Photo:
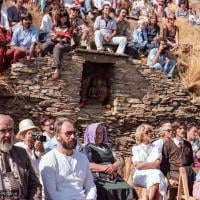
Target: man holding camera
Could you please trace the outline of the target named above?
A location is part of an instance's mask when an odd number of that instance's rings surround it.
[[[157,48],[153,48],[149,53],[147,61],[147,65],[151,68],[159,69],[160,70],[166,74],[168,78],[172,78],[173,76],[174,69],[176,64],[176,62],[175,60],[170,58],[169,55],[169,50],[167,47],[167,43],[166,39],[162,38],[161,37],[158,41]]]
[[[37,176],[39,177],[39,164],[41,157],[41,156],[44,152],[43,142],[44,142],[46,137],[39,133],[38,130],[39,128],[35,126],[32,120],[28,119],[23,119],[19,124],[19,131],[16,136],[17,140],[18,139],[22,141],[15,144],[16,146],[24,148],[27,152],[31,161],[32,166]]]

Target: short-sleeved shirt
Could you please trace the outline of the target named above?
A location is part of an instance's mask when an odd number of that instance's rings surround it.
[[[153,48],[149,53],[147,60],[147,66],[148,64],[151,68],[153,66],[152,62],[157,53],[158,49],[159,48]],[[167,57],[167,53],[163,53],[165,54],[160,54],[160,55],[157,62],[161,64],[163,67],[165,64],[165,62]]]
[[[107,20],[102,17],[104,16],[98,16],[95,21],[94,26],[95,29],[100,30],[102,34],[112,34],[113,30],[116,30],[117,29],[116,20],[112,19],[114,18],[109,17]]]
[[[10,6],[7,11],[8,15],[8,20],[11,27],[11,22],[20,22],[21,18],[21,14],[23,14],[27,13],[27,9],[24,7],[23,6],[18,10],[15,5],[11,6]]]
[[[11,45],[17,46],[25,49],[29,49],[33,43],[37,43],[38,41],[38,37],[39,33],[38,29],[37,29],[33,26],[31,25],[29,29],[30,30],[25,30],[23,26],[21,25],[16,29],[15,29],[11,43]]]
[[[175,15],[178,17],[188,17],[189,14],[187,9],[177,8],[175,12]]]
[[[148,24],[146,27],[147,37],[149,41],[151,41],[155,38],[154,37],[160,34],[160,27],[157,25],[153,26]]]
[[[117,34],[115,35],[120,36],[125,36],[129,38],[130,36],[130,23],[126,20],[122,21],[117,21]]]

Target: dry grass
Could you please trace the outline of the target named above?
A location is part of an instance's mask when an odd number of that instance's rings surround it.
[[[4,77],[0,77],[0,87],[4,88],[5,89],[10,93],[15,95],[16,93],[10,85],[5,81]]]
[[[176,22],[179,27],[180,31],[180,43],[183,44],[190,44],[192,48],[191,47],[190,51],[186,54],[180,50],[179,53],[179,60],[180,62],[181,59],[181,63],[179,62],[178,70],[178,72],[182,82],[188,89],[191,92],[196,96],[200,96],[200,64],[199,60],[200,56],[200,43],[199,41],[200,27],[197,26],[193,27],[189,25],[187,21],[180,20]]]

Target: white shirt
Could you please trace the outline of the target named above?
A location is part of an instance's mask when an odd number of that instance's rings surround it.
[[[64,7],[66,8],[70,8],[73,4],[73,0],[64,0]]]
[[[38,152],[35,152],[38,157],[37,159],[36,157],[33,150],[31,151],[29,150],[27,145],[23,142],[18,142],[15,144],[14,145],[25,149],[29,157],[33,168],[37,176],[39,177],[39,163],[41,158]]]
[[[153,146],[154,145],[158,148],[160,153],[162,154],[162,150],[164,142],[165,141],[161,138],[153,142]]]
[[[96,200],[96,187],[93,181],[93,177],[89,168],[89,162],[86,156],[79,152],[73,151],[72,156],[67,156],[61,153],[57,149],[53,149],[53,150],[44,155],[40,162],[39,167],[46,197],[45,198],[49,200],[85,200],[89,199]]]
[[[9,29],[9,24],[8,20],[7,7],[3,5],[2,4],[1,11],[1,25],[8,29]]]
[[[47,14],[43,16],[41,24],[40,29],[41,30],[48,33],[50,32],[53,26],[53,24],[51,16],[48,14]]]
[[[178,140],[175,138],[173,138],[173,140],[176,145],[176,146],[180,148],[180,144],[181,142],[183,147],[184,140],[182,139],[183,140]]]

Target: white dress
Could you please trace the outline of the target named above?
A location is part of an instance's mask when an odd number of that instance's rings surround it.
[[[157,183],[159,183],[159,191],[163,198],[163,200],[166,200],[166,196],[168,184],[167,180],[163,174],[159,169],[149,169],[141,170],[135,169],[135,171],[133,175],[133,183],[147,188],[147,191],[153,185]],[[161,160],[162,158],[160,151],[159,153],[159,148],[152,144],[147,145],[143,144],[141,144],[137,146],[133,146],[132,151],[133,155],[132,160],[134,162],[132,163],[141,161],[142,162],[152,162],[158,159]]]

